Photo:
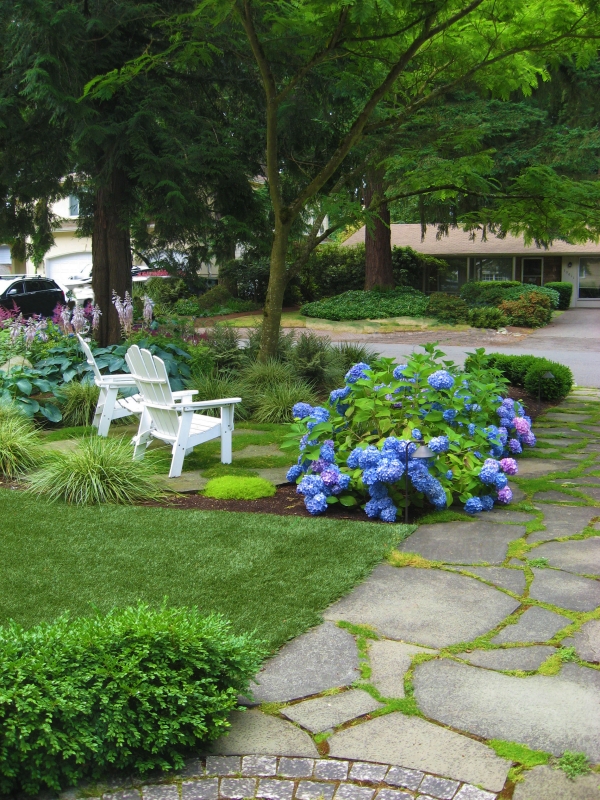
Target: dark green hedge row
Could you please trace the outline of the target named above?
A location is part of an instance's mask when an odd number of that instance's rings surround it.
[[[559,310],[567,310],[570,306],[573,289],[573,284],[566,282],[549,282],[545,284],[545,288],[553,289],[559,293],[559,304],[558,306]]]
[[[389,291],[349,291],[333,297],[305,304],[301,308],[299,312],[305,316],[337,321],[344,320],[379,319],[402,316],[420,317],[425,315],[428,305],[428,298],[422,293],[409,287],[399,287]]]
[[[573,376],[570,368],[562,364],[531,355],[509,355],[497,353],[488,353],[487,357],[489,366],[497,369],[501,372],[511,385],[525,389],[531,396],[539,396],[545,400],[560,400],[568,395],[573,385]],[[552,372],[553,378],[546,378],[542,377],[548,372]],[[464,366],[468,369],[469,358]]]
[[[228,727],[227,716],[237,705],[237,695],[248,693],[249,681],[259,668],[264,654],[250,636],[234,636],[228,623],[216,616],[204,617],[194,610],[164,608],[154,611],[142,606],[91,618],[69,619],[66,615],[51,623],[25,630],[14,624],[0,629],[0,793],[11,794],[22,791],[33,795],[46,788],[56,791],[87,778],[97,778],[110,768],[140,770],[180,768],[191,747],[218,738]]]
[[[560,296],[558,292],[551,288],[538,286],[512,281],[473,281],[465,284],[461,287],[460,296],[471,306],[497,306],[504,301],[511,301],[520,299],[523,295],[535,292],[549,297],[551,305],[555,309],[559,307]]]

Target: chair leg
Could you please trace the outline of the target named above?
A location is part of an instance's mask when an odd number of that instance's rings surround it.
[[[226,464],[232,464],[232,442],[233,420],[233,406],[223,406],[221,409],[221,463]]]
[[[116,387],[107,389],[98,428],[98,435],[101,436],[106,437],[108,434],[115,406],[117,400],[118,390]]]
[[[150,416],[145,407],[141,416],[138,432],[132,439],[134,446],[133,460],[138,460],[143,458],[146,449],[152,437],[151,426],[152,425]]]
[[[193,412],[183,412],[180,418],[178,435],[172,451],[173,453],[171,465],[169,473],[169,478],[175,478],[181,475],[184,459],[188,449],[188,443],[193,417]]]
[[[100,422],[102,417],[104,406],[106,399],[106,389],[101,387],[92,425],[94,427],[99,429]]]

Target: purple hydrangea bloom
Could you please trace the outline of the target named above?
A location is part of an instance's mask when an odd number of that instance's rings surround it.
[[[431,387],[438,390],[447,389],[451,389],[454,385],[454,379],[450,373],[446,370],[439,370],[431,374],[427,379],[427,381]]]
[[[519,434],[523,435],[529,433],[530,429],[529,423],[523,418],[519,417],[515,417],[512,421],[512,424]]]
[[[296,480],[303,472],[302,466],[298,464],[291,466],[286,475],[286,479],[291,483],[296,481]]]
[[[405,467],[401,461],[384,457],[381,460],[377,469],[377,474],[378,480],[388,483],[392,483],[399,480],[403,475]]]
[[[329,462],[324,461],[323,459],[319,458],[319,459],[312,461],[310,465],[312,472],[316,474],[319,474],[325,469],[329,466]]]
[[[333,463],[335,458],[334,443],[332,440],[326,440],[320,449],[320,458],[329,463]]]
[[[321,473],[321,479],[326,487],[330,488],[335,486],[338,482],[340,476],[339,469],[334,466],[330,466]]]
[[[351,469],[355,469],[359,467],[359,459],[363,452],[362,448],[355,448],[348,457],[346,462],[347,466]]]
[[[443,418],[446,422],[450,423],[453,422],[457,415],[457,411],[454,409],[447,409],[447,410],[443,412]]]
[[[512,490],[507,486],[503,488],[498,492],[498,501],[503,504],[509,504],[512,498]]]
[[[318,493],[311,496],[306,496],[304,501],[306,507],[310,514],[315,515],[323,513],[327,510],[327,499],[324,493]]]
[[[516,475],[518,472],[518,465],[516,460],[510,457],[501,459],[500,466],[504,473],[508,475]]]
[[[493,496],[489,495],[484,495],[479,498],[482,505],[483,511],[488,512],[492,510],[494,505],[494,500]]]
[[[362,451],[358,457],[358,462],[361,469],[367,469],[370,467],[376,467],[379,463],[382,457],[382,453],[374,445],[370,445]]]
[[[474,514],[479,513],[483,511],[483,505],[479,497],[471,497],[466,503],[464,507],[464,511],[468,514]]]
[[[448,451],[450,446],[449,440],[447,436],[439,436],[431,439],[428,444],[429,448],[435,453],[443,453]]]
[[[421,440],[422,438],[422,432],[417,428],[413,428],[411,434],[412,438],[417,440]]]
[[[329,399],[331,404],[334,405],[338,403],[341,400],[345,399],[350,394],[351,390],[350,386],[345,386],[345,387],[331,391]]]
[[[508,442],[508,447],[511,452],[517,454],[522,452],[522,447],[520,443],[517,439],[510,439]]]
[[[534,446],[536,443],[536,438],[532,431],[528,432],[521,437],[521,441],[528,446]]]
[[[508,477],[503,473],[497,473],[494,483],[495,487],[499,490],[503,488],[508,485]]]
[[[319,493],[323,493],[325,489],[325,485],[319,475],[305,475],[301,481],[297,488],[297,492],[306,496],[313,496]]]
[[[349,384],[356,383],[359,379],[367,377],[366,370],[370,370],[370,365],[363,362],[359,362],[352,367],[347,373],[345,377],[345,382]]]
[[[404,375],[402,374],[407,367],[406,363],[395,367],[393,371],[393,375],[394,379],[399,380],[403,379]]]
[[[302,419],[311,415],[313,411],[313,407],[309,404],[304,402],[299,402],[294,405],[292,409],[293,418]]]

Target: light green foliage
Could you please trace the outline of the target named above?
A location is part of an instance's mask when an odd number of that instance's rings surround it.
[[[468,321],[469,311],[467,304],[461,298],[454,295],[438,292],[430,294],[426,311],[427,315],[437,318],[440,322],[453,324],[460,323],[465,323]]]
[[[149,608],[141,605],[88,618],[59,617],[55,622],[26,630],[14,624],[0,630],[0,692],[4,700],[0,732],[4,744],[0,773],[0,792],[37,794],[42,789],[58,790],[87,778],[99,778],[107,769],[130,769],[144,773],[156,768],[166,770],[182,767],[189,747],[216,739],[228,729],[227,715],[237,706],[237,695],[245,693],[266,652],[251,635],[234,636],[230,625],[218,616],[202,617],[196,609]]]
[[[547,764],[551,758],[550,754],[543,751],[534,750],[524,745],[514,742],[497,739],[491,739],[487,743],[496,753],[500,757],[522,765],[528,768],[532,768],[539,765]]]
[[[543,557],[528,559],[526,564],[531,567],[538,568],[546,568],[550,566],[547,558]]]
[[[276,492],[276,488],[271,482],[259,477],[245,477],[230,475],[210,479],[203,492],[206,497],[227,500],[253,500],[265,497],[272,497]]]
[[[558,762],[558,766],[569,778],[574,780],[577,776],[588,774],[590,771],[590,766],[587,756],[583,753],[568,751],[565,752]]]
[[[509,322],[508,318],[497,308],[489,307],[483,307],[479,308],[474,308],[469,311],[468,318],[469,323],[472,327],[496,329],[506,326]]]
[[[73,380],[60,388],[60,398],[62,402],[62,414],[64,425],[72,427],[88,426],[92,422],[99,395],[99,388],[92,382],[81,382]]]
[[[154,467],[151,454],[140,460],[132,461],[133,449],[129,442],[120,439],[92,436],[80,440],[77,448],[70,452],[49,454],[40,469],[29,478],[29,491],[45,496],[51,501],[64,500],[69,504],[82,505],[107,503],[130,504],[159,498],[161,494],[154,479]]]
[[[577,661],[577,655],[575,647],[571,646],[564,646],[559,648],[558,652],[562,661],[565,662],[570,662]]]
[[[310,385],[301,379],[297,379],[281,384],[268,384],[256,399],[256,403],[253,416],[257,421],[266,423],[291,422],[293,418],[291,411],[294,404],[300,402],[314,403],[316,399],[316,394]]]
[[[41,456],[39,435],[32,422],[14,404],[0,403],[0,473],[8,478],[15,478],[37,466]]]
[[[569,368],[559,363],[531,355],[509,355],[497,353],[488,353],[486,357],[488,366],[499,370],[511,385],[523,388],[534,396],[540,395],[541,399],[548,400],[559,400],[568,395],[573,385],[573,375]],[[552,372],[553,378],[547,378],[543,377],[548,372]],[[464,366],[469,369],[471,362],[469,357]]]
[[[420,292],[409,287],[401,287],[387,292],[371,291],[349,291],[335,297],[306,304],[299,310],[304,316],[335,320],[379,319],[389,317],[409,316],[420,317],[426,313],[428,302],[427,297]]]

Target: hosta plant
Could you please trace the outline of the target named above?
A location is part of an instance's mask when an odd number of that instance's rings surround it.
[[[386,358],[354,365],[345,376],[345,386],[333,391],[323,407],[298,402],[293,409],[295,420],[284,446],[301,451],[287,478],[297,483],[308,510],[314,514],[323,513],[331,503],[361,504],[369,517],[391,522],[406,502],[420,506],[428,502],[440,510],[459,500],[469,514],[491,510],[495,503],[507,504],[512,498],[507,477],[518,472],[514,455],[536,442],[522,405],[506,397],[506,381],[497,370],[488,368],[483,349],[471,355],[469,372],[462,371],[450,361],[439,361],[445,355],[430,343],[423,353],[413,355],[406,364],[398,365]],[[416,450],[426,444],[432,456],[420,458]]]

